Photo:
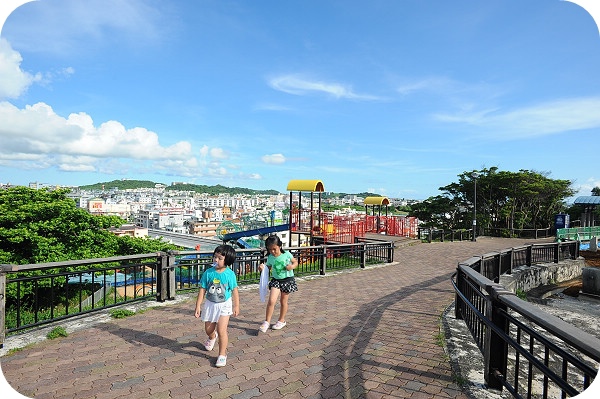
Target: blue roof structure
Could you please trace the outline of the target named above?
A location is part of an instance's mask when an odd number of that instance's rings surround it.
[[[581,196],[577,198],[576,198],[574,202],[574,204],[590,205],[600,205],[600,196]]]

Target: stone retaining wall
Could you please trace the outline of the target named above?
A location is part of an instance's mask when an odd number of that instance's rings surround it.
[[[570,280],[580,277],[585,266],[585,260],[581,257],[576,260],[566,260],[558,263],[538,264],[529,267],[525,266],[514,268],[512,274],[505,274],[500,276],[499,283],[509,290],[516,293],[518,289],[526,292],[541,286],[551,285]]]

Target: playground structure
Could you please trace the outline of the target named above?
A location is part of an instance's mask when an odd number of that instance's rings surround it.
[[[303,235],[308,245],[317,245],[331,243],[354,243],[357,237],[365,237],[366,233],[372,233],[416,238],[418,229],[418,219],[413,217],[399,216],[388,216],[388,206],[390,202],[387,197],[366,197],[365,202],[365,215],[358,214],[346,215],[336,215],[321,211],[321,194],[324,190],[324,186],[321,180],[293,180],[288,183],[287,189],[290,193],[290,241],[288,245],[292,246],[292,235],[298,235],[298,245],[301,245]],[[310,192],[310,208],[302,208],[302,192]],[[293,191],[298,191],[297,197],[298,201],[294,204]],[[368,205],[372,205],[372,214],[369,216]],[[381,209],[385,204],[385,215],[381,215]],[[376,205],[378,212],[377,216],[375,213]],[[319,194],[315,200],[315,193]]]
[[[390,202],[388,198],[378,196],[368,197],[364,200],[365,214],[336,215],[332,213],[322,211],[321,202],[325,184],[320,180],[290,180],[287,186],[289,193],[289,214],[288,223],[273,225],[272,219],[270,227],[268,220],[254,220],[254,224],[244,221],[245,230],[238,224],[228,221],[223,222],[218,231],[218,238],[226,242],[234,244],[242,248],[256,248],[261,246],[267,236],[278,232],[289,231],[289,237],[288,246],[292,246],[352,243],[356,242],[357,238],[364,238],[369,233],[416,238],[418,231],[418,219],[414,217],[388,215],[388,206]],[[310,200],[305,202],[308,193]],[[368,213],[371,205],[371,214]],[[384,209],[386,214],[381,215]]]

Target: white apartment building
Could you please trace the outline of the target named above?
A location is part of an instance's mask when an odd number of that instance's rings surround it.
[[[125,203],[116,203],[112,202],[108,203],[104,200],[100,198],[94,198],[87,201],[87,209],[89,213],[99,215],[113,215],[121,217],[127,219],[131,214],[131,210],[129,204]]]
[[[187,228],[184,225],[184,208],[162,208],[164,209],[150,210],[141,210],[136,214],[135,221],[136,226],[151,229],[162,229],[175,232],[186,233]]]

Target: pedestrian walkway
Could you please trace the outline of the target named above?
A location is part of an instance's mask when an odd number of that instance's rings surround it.
[[[194,318],[194,298],[155,308],[127,318],[94,324],[70,333],[68,337],[38,343],[0,358],[3,375],[16,391],[33,398],[254,398],[370,398],[469,398],[454,381],[448,358],[439,342],[441,313],[454,301],[450,278],[458,262],[472,256],[533,242],[529,240],[480,237],[477,241],[403,245],[396,249],[393,264],[298,280],[299,291],[290,295],[290,306],[285,329],[258,334],[258,328],[264,317],[265,304],[260,302],[257,287],[246,288],[240,291],[241,314],[229,323],[229,354],[226,368],[214,367],[217,351],[207,352],[202,345],[205,339],[202,322]]]

